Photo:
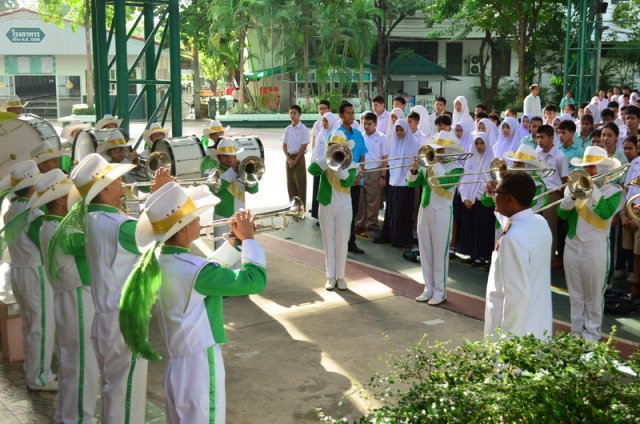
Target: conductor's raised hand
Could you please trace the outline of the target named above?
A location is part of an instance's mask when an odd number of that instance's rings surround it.
[[[230,224],[230,229],[234,236],[242,240],[253,239],[255,230],[255,215],[250,212],[249,210],[240,209],[232,216]]]
[[[176,179],[171,176],[171,172],[169,168],[163,167],[158,169],[155,175],[153,184],[150,191],[154,192],[164,185],[170,182],[176,181]]]

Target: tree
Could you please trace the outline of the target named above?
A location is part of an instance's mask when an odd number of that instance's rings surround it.
[[[0,5],[0,13],[17,9],[21,8],[20,7],[18,0],[3,0],[3,1]]]
[[[373,0],[373,6],[380,11],[373,16],[373,21],[376,27],[377,71],[377,75],[376,84],[378,93],[386,97],[389,81],[387,70],[389,60],[391,55],[389,42],[393,31],[405,18],[415,15],[417,11],[425,9],[431,2],[427,0]]]
[[[518,81],[520,102],[524,99],[528,80],[532,80],[538,57],[546,50],[558,50],[559,38],[564,36],[565,19],[566,13],[564,0],[533,0],[529,1],[515,0],[437,0],[427,9],[428,24],[447,22],[447,30],[454,34],[454,38],[462,38],[475,29],[485,31],[485,41],[498,47],[504,43],[508,43],[518,52]],[[492,61],[492,70],[496,64]]]

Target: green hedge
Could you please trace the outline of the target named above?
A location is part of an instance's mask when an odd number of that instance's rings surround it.
[[[374,398],[385,406],[371,411],[360,419],[358,423],[607,423],[640,423],[640,379],[631,375],[640,373],[640,358],[636,353],[627,363],[628,373],[620,371],[621,358],[611,342],[595,344],[562,332],[545,343],[532,337],[501,336],[497,342],[486,339],[478,342],[466,341],[461,346],[449,349],[445,344],[426,345],[422,341],[403,354],[392,359],[392,373],[374,376],[363,388],[374,394]],[[323,422],[332,423],[348,421],[320,415]]]

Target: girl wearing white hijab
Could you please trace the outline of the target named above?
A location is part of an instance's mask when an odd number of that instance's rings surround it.
[[[411,248],[413,242],[412,223],[411,217],[413,209],[414,189],[407,186],[405,177],[413,162],[413,158],[417,156],[420,145],[415,139],[405,119],[398,119],[391,134],[390,143],[389,158],[409,157],[405,159],[388,160],[389,167],[400,166],[394,169],[389,169],[388,188],[386,194],[386,204],[383,230],[374,243],[385,243],[390,242],[393,246]]]
[[[327,143],[329,135],[340,126],[340,121],[339,117],[331,112],[327,112],[321,117],[320,124],[320,129],[316,135],[315,146],[312,151],[311,159],[311,163],[315,162],[317,158],[324,157],[326,150]],[[314,175],[313,179],[312,194],[312,204],[311,213],[313,218],[319,219],[318,211],[319,205],[317,198],[318,191],[319,189],[320,177]]]
[[[458,143],[463,147],[465,152],[470,152],[472,147],[473,141],[472,134],[473,126],[469,122],[465,121],[459,121],[454,124],[454,131],[458,139]]]
[[[403,110],[399,108],[393,108],[390,113],[391,115],[385,134],[390,143],[395,134],[395,128],[397,120],[401,119],[405,120],[405,115]],[[390,149],[390,144],[388,146]]]
[[[523,115],[520,121],[519,131],[520,135],[520,140],[521,140],[531,134],[530,131],[530,126],[531,118],[534,116],[531,114],[526,114],[524,115]]]
[[[592,115],[594,122],[594,126],[597,126],[601,121],[601,116],[600,111],[596,103],[589,103],[585,108],[584,113],[587,114]]]
[[[505,152],[511,150],[516,151],[520,141],[518,127],[519,129],[518,121],[514,118],[509,117],[504,119],[504,120],[500,126],[498,138],[494,148],[494,153],[495,157],[502,157]]]
[[[426,108],[421,105],[417,105],[412,108],[412,111],[419,114],[420,118],[418,129],[424,133],[428,137],[431,133],[429,114]]]
[[[463,96],[457,96],[454,101],[454,109],[452,118],[452,122],[458,122],[462,121],[469,122],[473,127],[474,121],[469,113],[469,109],[467,99]]]
[[[477,132],[482,132],[486,133],[489,140],[490,145],[494,147],[497,142],[498,138],[498,128],[492,120],[488,118],[482,118],[477,124]]]
[[[484,266],[488,265],[494,246],[494,239],[495,233],[494,228],[495,218],[493,213],[494,208],[483,205],[481,201],[486,190],[486,181],[489,177],[489,173],[481,175],[463,175],[462,182],[477,181],[472,183],[460,184],[459,190],[463,205],[461,216],[459,232],[460,236],[460,242],[457,250],[463,254],[471,256],[473,266]],[[489,136],[483,132],[475,132],[471,134],[473,140],[471,151],[474,155],[464,163],[464,173],[480,172],[488,170],[491,162],[494,158],[493,148]]]

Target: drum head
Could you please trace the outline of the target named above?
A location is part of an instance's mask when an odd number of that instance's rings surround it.
[[[74,139],[72,147],[72,161],[75,165],[86,156],[91,153],[95,153],[97,146],[97,142],[92,130],[83,130],[78,133]]]
[[[199,178],[201,162],[204,157],[204,149],[197,138],[190,136],[178,137],[156,140],[153,144],[151,152],[162,151],[167,153],[171,159],[172,165],[171,175],[178,179],[193,178]]]
[[[61,148],[61,142],[59,137],[54,127],[51,125],[49,121],[45,120],[39,116],[34,114],[22,114],[18,118],[30,124],[35,130],[39,132],[43,140],[48,142],[57,149],[60,150]]]
[[[41,134],[30,124],[21,119],[12,119],[0,122],[0,177],[4,176],[8,174],[11,166],[21,161],[30,159],[30,151],[44,141]]]
[[[257,156],[264,160],[264,149],[261,141],[259,138],[251,136],[245,136],[241,137],[230,137],[235,142],[237,149],[244,148],[244,151],[237,155],[237,160],[241,161],[247,157],[252,156]]]

